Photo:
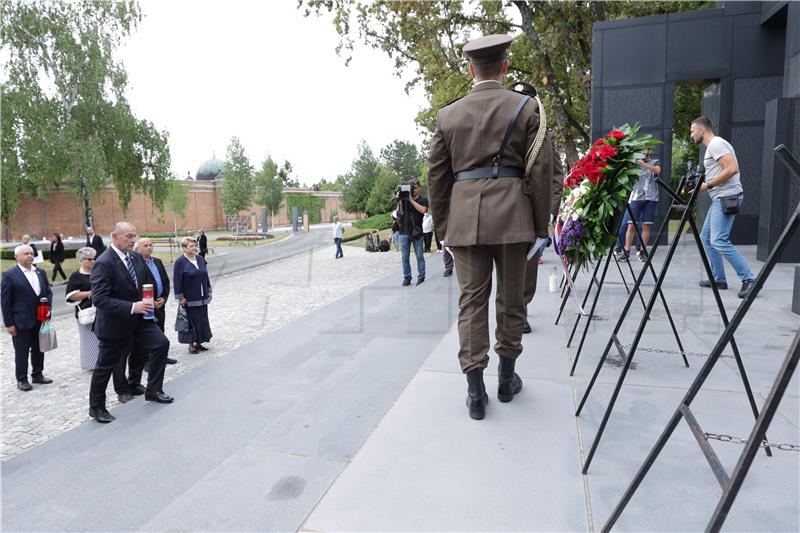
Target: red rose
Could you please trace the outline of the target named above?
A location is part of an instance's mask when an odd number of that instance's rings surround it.
[[[599,156],[603,159],[609,159],[617,155],[618,151],[616,148],[607,144],[600,147],[599,152]]]
[[[603,138],[598,138],[593,144],[593,146],[598,146],[602,145],[605,141],[605,139]]]
[[[610,130],[612,131],[608,134],[617,140],[621,140],[625,137],[624,133],[618,130]]]

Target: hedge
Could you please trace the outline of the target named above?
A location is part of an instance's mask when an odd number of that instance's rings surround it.
[[[139,237],[156,238],[167,238],[175,236],[175,232],[148,232],[139,234]],[[177,233],[178,236],[186,236],[190,234],[190,232],[186,230],[179,230]]]
[[[5,260],[14,260],[15,258],[13,249],[4,249],[0,251],[0,259]],[[77,248],[73,248],[71,249],[65,249],[64,253],[65,259],[75,258],[76,256]],[[42,249],[41,246],[37,246],[37,249],[42,252],[45,260],[49,260],[50,252],[49,246],[47,249]]]
[[[361,229],[373,229],[382,230],[391,228],[392,224],[390,216],[387,212],[386,214],[379,214],[354,222],[351,226]]]
[[[319,224],[321,221],[321,211],[325,206],[325,198],[303,194],[293,193],[286,194],[287,212],[291,218],[292,207],[297,207],[300,215],[302,216],[303,211],[307,210],[309,217],[309,224]]]

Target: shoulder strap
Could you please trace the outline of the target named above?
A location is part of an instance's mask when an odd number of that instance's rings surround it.
[[[511,118],[508,125],[499,149],[493,160],[493,177],[496,178],[498,177],[499,168],[502,163],[502,155],[503,153],[519,114],[526,103],[531,98],[527,95],[522,95],[522,97],[519,101]]]
[[[546,117],[544,108],[540,100],[537,95],[536,99],[538,106],[540,118],[540,122],[538,131],[533,143],[529,149],[526,156],[526,165],[525,172],[528,175],[538,156],[544,141],[547,129]]]

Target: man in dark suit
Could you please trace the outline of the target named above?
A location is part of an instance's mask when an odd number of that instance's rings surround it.
[[[52,293],[45,272],[33,266],[34,252],[30,245],[21,245],[14,249],[17,265],[3,274],[0,284],[0,299],[5,327],[12,338],[15,354],[17,388],[23,391],[31,391],[32,387],[28,380],[28,358],[30,353],[32,369],[31,376],[34,384],[49,384],[53,381],[43,375],[44,354],[39,348],[39,331],[42,323],[37,320],[37,307],[41,298],[47,298],[49,309],[52,305]]]
[[[87,236],[86,241],[86,246],[93,248],[96,252],[96,260],[102,252],[106,250],[106,246],[104,244],[101,236],[95,233],[92,227],[86,227]]]
[[[466,44],[463,50],[470,60],[469,71],[475,82],[470,94],[440,109],[430,148],[428,182],[431,209],[445,246],[453,249],[460,292],[458,325],[460,342],[459,361],[468,383],[467,406],[471,419],[483,419],[488,398],[483,380],[483,371],[489,363],[489,332],[488,313],[494,268],[497,279],[496,313],[497,321],[495,351],[499,357],[497,397],[502,402],[509,402],[522,389],[522,380],[515,370],[515,361],[522,351],[522,332],[525,320],[524,290],[527,251],[538,237],[546,238],[551,205],[552,145],[543,142],[537,159],[528,166],[528,154],[540,136],[542,120],[535,99],[505,89],[501,83],[509,67],[506,51],[512,40],[508,35],[489,35]]]
[[[140,238],[135,245],[136,252],[140,254],[145,264],[149,269],[154,281],[155,317],[159,328],[163,333],[165,329],[165,306],[170,290],[170,281],[162,261],[152,255],[153,249],[152,241],[148,238]],[[140,342],[135,340],[129,363],[128,384],[133,395],[140,395],[145,393],[145,389],[141,384],[141,378],[143,370],[148,367],[149,357],[149,349]],[[177,359],[166,357],[166,364],[177,364]]]
[[[105,393],[109,379],[121,360],[130,354],[134,340],[151,350],[150,368],[144,400],[170,404],[174,399],[162,391],[166,358],[170,342],[159,329],[155,319],[147,320],[142,316],[155,308],[153,303],[141,300],[141,289],[143,284],[155,282],[140,255],[131,252],[136,238],[136,228],[127,222],[118,222],[111,233],[112,243],[107,253],[102,254],[95,262],[91,275],[92,301],[97,310],[94,331],[99,340],[99,357],[91,379],[89,416],[102,423],[112,422],[115,418],[105,408]]]

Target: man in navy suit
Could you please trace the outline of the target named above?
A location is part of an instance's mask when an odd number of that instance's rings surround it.
[[[143,284],[154,282],[152,275],[140,256],[131,252],[137,236],[135,227],[128,222],[118,222],[112,231],[110,248],[95,261],[91,276],[92,301],[97,310],[94,331],[99,340],[99,357],[91,379],[89,416],[102,423],[112,422],[114,418],[105,407],[105,392],[110,378],[116,367],[130,355],[134,341],[139,342],[150,350],[151,354],[145,400],[171,404],[173,398],[165,394],[162,389],[169,341],[159,328],[155,319],[145,319],[143,314],[154,310],[154,303],[141,300],[141,289]]]
[[[28,358],[30,353],[32,369],[31,376],[34,384],[49,384],[53,381],[43,375],[44,355],[39,348],[39,331],[42,323],[37,320],[37,307],[41,298],[48,298],[48,309],[52,304],[52,294],[45,272],[33,266],[34,252],[30,245],[19,245],[14,252],[18,264],[3,274],[0,284],[0,300],[2,304],[2,311],[5,327],[12,338],[15,354],[17,388],[23,391],[31,391],[32,387],[27,378],[28,372]]]

